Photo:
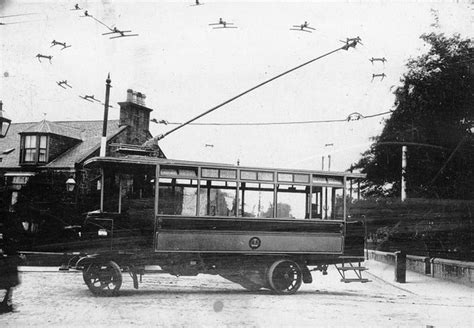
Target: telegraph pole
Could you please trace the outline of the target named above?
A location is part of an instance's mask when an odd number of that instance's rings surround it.
[[[107,131],[108,114],[109,102],[109,98],[111,85],[110,72],[106,80],[106,92],[104,106],[103,130],[101,142],[100,153],[100,157],[105,157],[106,155],[106,151]]]
[[[405,201],[406,197],[406,180],[405,180],[407,161],[407,146],[403,145],[405,146],[402,146],[402,161],[401,180],[401,200],[402,202]]]

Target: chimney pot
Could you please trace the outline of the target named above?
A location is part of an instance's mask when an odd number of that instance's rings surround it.
[[[132,89],[128,89],[127,92],[127,100],[125,101],[129,102],[133,102],[133,91]]]
[[[141,92],[137,92],[137,104],[142,105],[143,105],[142,94]]]

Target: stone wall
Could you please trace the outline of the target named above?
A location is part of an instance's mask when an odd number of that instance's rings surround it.
[[[433,277],[452,281],[464,284],[473,287],[474,281],[474,262],[465,262],[459,261],[434,258],[435,259],[431,259],[431,274]]]
[[[424,274],[431,275],[432,277],[451,281],[473,287],[474,281],[474,262],[459,261],[436,258],[432,258],[419,256],[407,255],[406,260],[406,266],[407,270]],[[393,265],[395,264],[395,253],[367,250],[368,258],[369,259]]]

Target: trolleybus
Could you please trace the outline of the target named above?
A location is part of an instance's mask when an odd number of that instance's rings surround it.
[[[267,289],[279,294],[291,294],[296,292],[302,284],[312,282],[311,271],[327,272],[328,265],[336,264],[343,281],[369,281],[362,278],[360,262],[364,259],[364,228],[362,222],[347,222],[349,197],[352,192],[352,180],[363,178],[362,174],[338,172],[262,168],[155,158],[143,156],[95,157],[86,161],[86,168],[100,172],[99,184],[101,192],[100,210],[87,213],[81,237],[87,240],[89,252],[77,261],[76,268],[83,270],[83,278],[90,291],[97,295],[116,295],[122,284],[122,273],[129,273],[136,289],[145,265],[158,265],[163,272],[178,276],[194,276],[200,274],[219,275],[252,291]],[[345,275],[350,269],[357,274],[351,280]]]

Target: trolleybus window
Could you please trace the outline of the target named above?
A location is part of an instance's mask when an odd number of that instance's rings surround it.
[[[141,218],[154,216],[154,193],[155,171],[153,166],[141,166],[139,170],[131,167],[128,171],[131,173],[125,173],[115,172],[111,169],[105,170],[104,183],[104,200],[103,207],[105,212],[126,213],[132,216]]]
[[[273,218],[274,184],[269,184],[249,183],[243,182],[240,186],[240,191],[239,195],[240,203],[240,216],[244,217],[267,218]]]
[[[237,183],[232,181],[223,181],[201,180],[199,204],[199,215],[204,216],[235,216]]]
[[[313,187],[311,202],[312,215],[310,216],[314,219],[333,220],[343,220],[343,206],[344,202],[343,195],[343,188],[325,187]]]
[[[120,213],[119,201],[120,197],[119,189],[120,191],[120,178],[118,174],[111,170],[104,170],[104,185],[100,187],[104,189],[103,211],[108,212]]]
[[[185,215],[194,216],[196,215],[197,201],[198,180],[192,179],[161,178],[160,178],[159,181],[159,191],[158,212],[159,214],[178,215]]]
[[[302,219],[309,218],[308,202],[309,198],[309,193],[310,187],[306,186],[296,185],[298,186],[290,185],[278,185],[277,194],[277,218],[281,218]]]
[[[130,174],[120,175],[120,187],[121,193],[120,208],[120,212],[129,214],[133,218],[137,218],[154,217],[154,183],[155,181],[154,176],[150,176],[149,174],[138,174],[134,175]]]

